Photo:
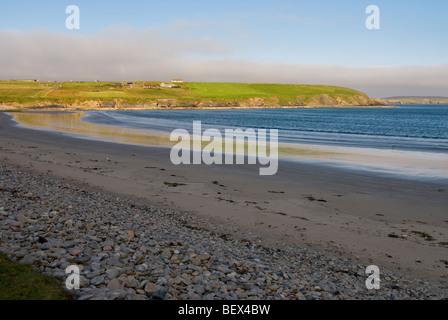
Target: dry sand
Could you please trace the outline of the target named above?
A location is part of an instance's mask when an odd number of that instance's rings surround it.
[[[281,161],[278,174],[273,177],[258,177],[258,166],[173,166],[169,159],[169,149],[132,146],[78,139],[59,134],[20,128],[14,125],[9,115],[0,114],[0,157],[2,161],[77,183],[131,197],[136,197],[151,204],[186,211],[199,216],[208,217],[211,222],[233,237],[251,237],[266,246],[280,247],[286,242],[314,248],[331,255],[353,258],[367,266],[373,264],[400,273],[447,285],[448,279],[448,187],[447,181],[431,182],[407,180],[326,167]]]

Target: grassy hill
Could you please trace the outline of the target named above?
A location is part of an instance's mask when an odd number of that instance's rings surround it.
[[[32,267],[28,265],[11,262],[6,255],[0,253],[0,300],[69,300],[74,300],[72,293],[62,288],[61,284],[55,279],[41,274]]]
[[[348,88],[320,85],[261,84],[253,83],[204,83],[192,82],[179,84],[180,88],[161,88],[161,82],[137,82],[133,83],[121,82],[62,82],[6,81],[0,81],[0,105],[5,105],[18,107],[25,106],[78,106],[88,108],[125,108],[140,107],[145,108],[162,107],[196,107],[200,108],[213,107],[245,107],[268,106],[302,106],[309,105],[314,106],[375,105],[379,102],[371,99],[364,93]]]

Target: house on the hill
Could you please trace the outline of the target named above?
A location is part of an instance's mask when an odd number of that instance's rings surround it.
[[[184,80],[182,79],[172,79],[171,82],[174,83],[184,83]]]

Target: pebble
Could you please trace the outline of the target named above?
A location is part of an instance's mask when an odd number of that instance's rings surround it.
[[[11,227],[21,227],[21,223],[15,220],[9,220],[9,223]]]
[[[166,250],[165,248],[162,252],[162,254],[161,254],[164,259],[169,260],[172,256],[171,250],[168,247]]]
[[[190,258],[190,262],[194,265],[197,266],[201,265],[202,261],[197,257],[192,257],[194,258]]]
[[[0,162],[0,232],[1,236],[0,251],[8,255],[15,261],[32,265],[48,275],[54,276],[64,284],[66,277],[65,268],[71,265],[79,265],[81,272],[81,289],[73,291],[77,300],[145,300],[226,299],[301,300],[332,299],[337,300],[356,299],[411,300],[448,299],[448,289],[428,282],[382,270],[382,288],[373,294],[365,288],[365,267],[352,260],[332,257],[306,248],[287,246],[281,250],[260,246],[257,236],[245,241],[234,241],[216,231],[220,229],[205,219],[182,212],[154,207],[105,193],[96,192],[42,175],[21,170]]]
[[[115,290],[109,293],[107,297],[108,297],[108,300],[121,300],[125,299],[128,294],[128,292],[127,291],[118,289],[119,290]]]
[[[25,256],[21,261],[21,263],[29,265],[33,265],[34,264],[36,260],[33,256],[29,255]]]
[[[194,292],[202,295],[205,291],[205,290],[204,286],[200,285],[194,285],[196,286],[192,286],[194,287],[192,288]]]
[[[198,255],[197,258],[202,261],[205,261],[210,259],[212,257],[208,254],[200,254],[202,255]]]
[[[120,275],[120,271],[117,269],[108,269],[110,270],[106,270],[107,277],[110,279],[114,279],[118,277]]]
[[[69,220],[65,222],[64,225],[69,228],[73,228],[75,225],[75,223],[71,220]]]
[[[118,279],[114,279],[110,281],[107,287],[108,287],[109,290],[114,291],[121,289],[124,289],[125,283],[123,280]]]
[[[74,249],[75,250],[71,250],[70,253],[72,256],[80,256],[82,252],[80,250]]]
[[[100,276],[98,276],[90,280],[90,284],[94,286],[98,286],[104,283],[105,279],[104,275]]]
[[[154,293],[161,289],[158,285],[151,283],[147,283],[144,289],[145,292],[148,293]]]

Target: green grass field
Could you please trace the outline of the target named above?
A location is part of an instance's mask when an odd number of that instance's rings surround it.
[[[326,94],[335,99],[339,98],[344,99],[355,96],[368,97],[364,93],[351,89],[339,87],[320,85],[261,84],[255,83],[205,83],[193,82],[180,84],[181,88],[160,88],[161,82],[136,82],[132,87],[123,82],[123,86],[114,86],[114,82],[66,82],[60,83],[46,82],[0,81],[0,104],[8,105],[17,104],[26,104],[30,105],[39,103],[70,104],[77,102],[93,100],[110,101],[117,99],[133,104],[143,104],[161,99],[176,99],[180,101],[209,101],[218,102],[245,101],[252,98],[273,99],[279,103],[294,103],[299,97],[302,101],[306,102],[316,95]]]
[[[74,298],[70,292],[62,288],[61,284],[56,279],[40,274],[30,266],[11,262],[4,254],[0,254],[0,300],[73,300]]]

